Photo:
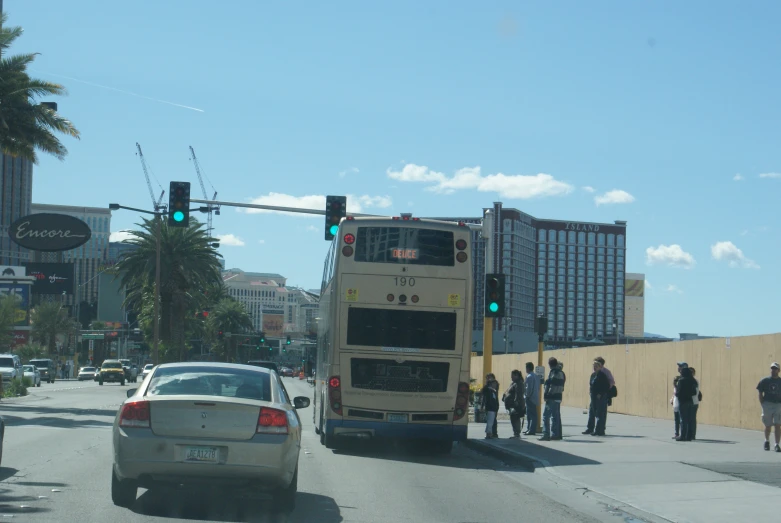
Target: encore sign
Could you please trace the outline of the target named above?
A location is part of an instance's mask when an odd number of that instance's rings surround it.
[[[91,231],[89,227],[84,221],[68,215],[48,213],[40,213],[26,216],[15,221],[9,228],[9,235],[12,241],[25,248],[38,251],[54,252],[71,250],[84,244],[91,238]]]

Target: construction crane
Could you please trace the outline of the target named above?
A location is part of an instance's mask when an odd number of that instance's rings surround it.
[[[153,188],[150,179],[148,168],[142,152],[140,144],[136,142],[137,150],[137,155],[139,156],[144,173],[146,181],[152,201],[154,210],[156,212],[165,212],[167,208],[166,206],[162,204],[165,193],[165,191],[159,183],[158,184],[162,191],[158,200],[155,199]]]
[[[192,155],[191,159],[193,162],[197,175],[205,200],[209,200],[207,191],[204,184],[202,172],[194,150],[192,146],[188,146]],[[212,222],[213,224],[213,213],[220,216],[220,207],[216,206],[208,205],[207,229],[207,233],[210,237],[213,229]],[[211,199],[214,202],[217,198],[217,192],[207,177],[207,179],[214,193]]]

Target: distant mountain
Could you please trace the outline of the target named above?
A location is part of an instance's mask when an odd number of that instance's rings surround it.
[[[649,338],[669,338],[666,336],[657,334],[646,332],[644,332],[644,337]]]

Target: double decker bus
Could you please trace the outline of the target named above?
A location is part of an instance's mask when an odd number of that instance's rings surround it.
[[[319,308],[316,377],[313,410],[315,429],[325,447],[334,448],[356,438],[418,439],[427,441],[433,451],[446,453],[451,450],[453,441],[465,440],[467,436],[473,300],[472,254],[470,229],[466,224],[414,218],[404,214],[400,217],[349,217],[342,220],[325,261]]]

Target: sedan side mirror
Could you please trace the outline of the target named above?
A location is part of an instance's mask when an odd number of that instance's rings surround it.
[[[310,404],[310,399],[307,397],[295,397],[293,401],[293,405],[295,409],[302,409],[308,407]]]
[[[129,398],[134,395],[137,390],[137,388],[132,388],[134,389],[128,389],[126,393],[127,394],[127,398]]]

